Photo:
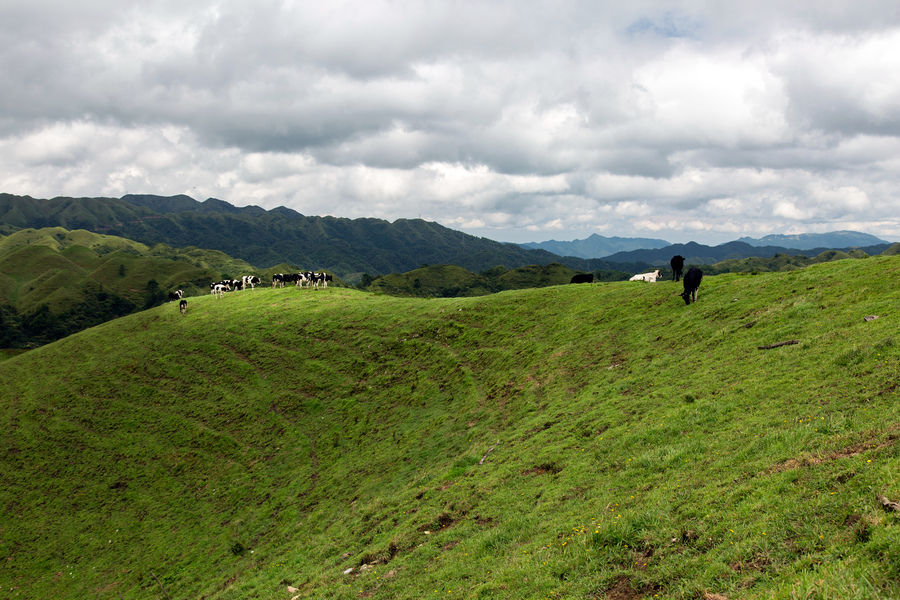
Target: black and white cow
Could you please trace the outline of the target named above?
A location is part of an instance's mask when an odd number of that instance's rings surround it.
[[[226,292],[230,291],[230,287],[224,283],[217,283],[212,285],[212,289],[211,293],[215,295],[216,299],[223,298]]]
[[[679,281],[683,274],[683,270],[685,258],[680,255],[676,255],[670,260],[670,265],[673,271],[673,278],[675,282]]]
[[[272,277],[272,285],[273,289],[276,287],[284,288],[285,278],[285,274],[274,274]]]
[[[327,288],[328,281],[333,281],[333,276],[324,272],[319,273],[311,273],[311,279],[312,283],[318,291],[319,287],[320,282],[324,288]]]
[[[594,280],[594,273],[586,273],[584,274],[577,274],[572,277],[570,283],[592,283]]]
[[[181,314],[186,314],[187,306],[187,302],[185,299],[181,299],[183,300],[180,300],[179,307]]]
[[[175,300],[179,300],[183,297],[183,293],[184,294],[182,290],[177,290],[174,292],[170,292],[168,295],[168,300],[171,301]]]
[[[251,287],[251,289],[255,289],[255,285],[261,282],[260,278],[255,276],[243,276],[241,280],[243,289],[246,289],[247,285]]]
[[[691,267],[684,276],[683,281],[684,292],[681,295],[684,300],[686,305],[697,301],[698,288],[699,288],[703,275],[702,271],[696,267]]]
[[[311,283],[311,272],[299,272],[294,275],[295,286],[300,287],[309,287]]]

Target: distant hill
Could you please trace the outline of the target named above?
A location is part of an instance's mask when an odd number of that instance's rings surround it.
[[[570,283],[573,276],[579,272],[558,263],[552,263],[548,265],[531,265],[510,270],[502,267],[496,267],[477,274],[457,266],[447,265],[425,266],[409,272],[386,275],[365,283],[364,290],[402,296],[427,297],[469,297],[486,295],[503,291],[537,288]],[[630,273],[623,271],[601,270],[593,273],[596,281],[619,281],[629,279]]]
[[[884,240],[872,235],[860,232],[843,230],[826,233],[808,233],[787,235],[783,234],[776,234],[768,235],[758,239],[747,237],[741,238],[737,241],[746,243],[752,246],[778,246],[802,250],[809,250],[825,248],[846,248],[875,246],[889,243]]]
[[[41,345],[103,322],[166,302],[170,290],[183,289],[187,295],[208,294],[208,284],[225,276],[233,277],[256,273],[249,264],[216,251],[193,248],[175,249],[163,244],[150,247],[131,240],[79,230],[68,231],[60,227],[37,229],[22,229],[8,236],[0,236],[0,349]]]
[[[393,222],[371,218],[351,219],[331,217],[307,216],[283,207],[267,211],[255,206],[239,208],[212,198],[201,203],[186,196],[127,195],[122,198],[56,198],[45,200],[0,193],[0,233],[10,233],[19,229],[58,226],[70,229],[83,229],[133,240],[150,246],[161,243],[174,247],[192,246],[217,250],[263,269],[284,263],[297,265],[302,269],[329,270],[353,284],[365,273],[376,275],[410,271],[424,264],[453,264],[477,273],[499,265],[510,269],[523,266],[559,263],[576,270],[644,268],[640,265],[610,267],[608,263],[576,257],[562,257],[545,251],[473,236],[419,219],[399,219]]]
[[[684,256],[688,264],[708,265],[727,260],[735,260],[753,257],[770,258],[778,254],[816,256],[829,250],[851,251],[852,247],[829,248],[823,247],[806,250],[773,246],[754,246],[738,240],[715,246],[709,246],[692,242],[685,244],[675,244],[664,248],[640,250],[616,253],[603,259],[612,263],[621,262],[627,263],[644,262],[658,267],[667,266],[674,255]],[[867,254],[872,255],[879,254],[889,248],[892,244],[884,243],[858,248]]]
[[[593,234],[584,240],[562,241],[551,240],[543,242],[534,242],[518,244],[522,247],[532,249],[542,249],[561,256],[573,256],[587,259],[596,258],[602,258],[619,252],[643,249],[654,249],[669,246],[670,242],[661,239],[639,238],[605,237],[597,234]]]

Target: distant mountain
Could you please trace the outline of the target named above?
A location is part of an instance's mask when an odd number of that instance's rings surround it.
[[[610,265],[602,260],[560,256],[541,249],[531,249],[474,236],[419,219],[399,219],[393,222],[372,218],[352,219],[303,215],[285,207],[267,210],[254,206],[240,208],[215,198],[199,202],[187,196],[126,195],[122,198],[56,198],[45,200],[0,193],[0,233],[11,233],[23,228],[63,227],[69,230],[81,229],[129,239],[151,246],[160,242],[176,248],[195,247],[217,250],[261,269],[286,263],[303,269],[328,270],[354,284],[365,272],[374,275],[408,272],[425,264],[453,264],[477,273],[498,266],[509,268],[556,263],[581,271],[616,269],[636,272],[648,265]]]
[[[788,235],[782,234],[776,234],[768,235],[758,239],[747,237],[741,238],[737,241],[746,243],[752,246],[777,246],[805,250],[810,250],[820,248],[845,248],[873,246],[889,242],[869,234],[845,230],[826,233],[808,233]]]
[[[614,237],[608,238],[597,234],[593,234],[584,240],[574,240],[569,242],[552,240],[537,243],[535,242],[518,244],[522,247],[532,249],[541,249],[562,256],[573,256],[588,259],[605,257],[619,252],[643,249],[654,249],[669,246],[670,242],[661,239],[641,238],[628,238]]]
[[[714,264],[721,261],[755,257],[768,258],[779,254],[813,256],[831,250],[849,251],[854,247],[845,246],[834,248],[823,247],[808,249],[787,248],[776,246],[753,246],[743,241],[734,241],[716,246],[709,246],[692,242],[685,244],[677,244],[658,249],[648,249],[623,252],[608,256],[604,260],[614,263],[646,263],[659,267],[667,266],[674,255],[684,256],[687,264]],[[890,243],[886,242],[858,248],[870,255],[879,254],[891,247]]]

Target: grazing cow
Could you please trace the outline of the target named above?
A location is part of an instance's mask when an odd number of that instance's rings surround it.
[[[587,273],[585,274],[577,274],[572,277],[570,283],[576,284],[579,283],[592,283],[594,280],[594,273]]]
[[[170,292],[168,295],[168,300],[171,301],[176,300],[180,300],[183,296],[183,291],[181,290],[177,290],[174,292]]]
[[[662,272],[660,270],[656,270],[648,273],[637,274],[631,277],[628,281],[637,281],[656,282]]]
[[[241,280],[242,288],[245,289],[249,285],[251,289],[255,289],[255,285],[261,282],[259,277],[253,276],[243,276]]]
[[[676,255],[671,259],[670,264],[673,271],[673,277],[674,281],[678,282],[683,275],[683,270],[685,258],[680,255]]]
[[[182,299],[179,304],[180,311],[182,315],[186,314],[187,306],[187,301],[184,299]]]
[[[696,267],[691,267],[684,276],[683,281],[684,291],[681,295],[684,300],[686,305],[697,301],[698,288],[699,288],[703,275],[702,271]]]

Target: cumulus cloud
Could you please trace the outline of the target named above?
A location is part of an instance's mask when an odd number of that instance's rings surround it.
[[[305,0],[203,0],[115,1],[13,0],[0,9],[0,191],[36,196],[147,193],[217,197],[239,205],[288,206],[303,213],[392,219],[419,217],[503,241],[576,238],[599,232],[718,243],[742,235],[855,228],[900,240],[900,219],[895,214],[900,166],[900,9],[895,1],[701,2],[638,0],[629,3],[531,0],[449,1],[344,0],[324,3]]]

